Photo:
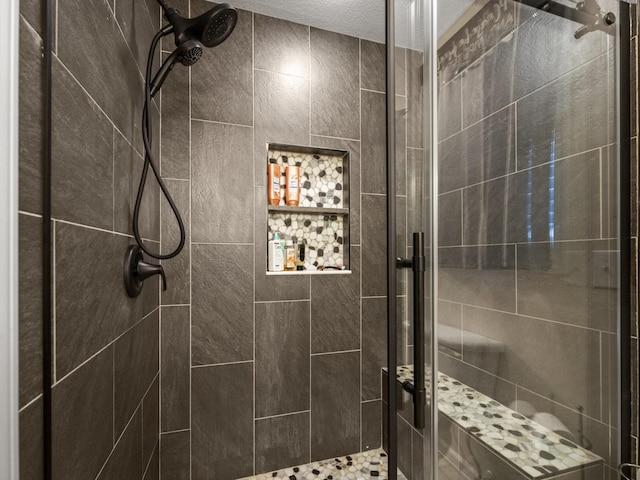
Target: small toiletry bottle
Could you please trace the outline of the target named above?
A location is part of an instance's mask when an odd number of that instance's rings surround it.
[[[277,164],[275,159],[271,159],[268,165],[268,205],[279,205],[281,197],[280,189],[281,173],[280,165]]]
[[[285,250],[285,271],[292,271],[296,270],[295,254],[295,250],[294,245],[292,240],[287,240]]]
[[[273,272],[284,271],[284,266],[283,243],[280,239],[278,233],[275,233],[272,240],[268,242],[268,270]]]
[[[304,265],[305,255],[305,244],[301,242],[297,245],[296,254],[296,270],[301,271],[305,269]]]
[[[300,198],[300,167],[296,166],[288,166],[286,169],[286,206],[298,206]]]

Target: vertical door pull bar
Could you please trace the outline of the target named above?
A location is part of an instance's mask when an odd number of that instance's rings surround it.
[[[413,232],[413,257],[409,259],[398,258],[396,263],[398,268],[411,268],[413,272],[413,304],[414,372],[413,383],[409,380],[403,382],[402,388],[413,396],[414,407],[414,426],[418,429],[424,429],[426,396],[425,381],[424,320],[425,312],[424,295],[426,263],[424,248],[424,232]]]

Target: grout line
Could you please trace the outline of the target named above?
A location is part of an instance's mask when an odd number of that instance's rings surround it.
[[[308,60],[307,64],[308,72],[308,104],[309,138],[309,145],[313,145],[312,138],[312,81],[311,74],[312,68],[311,39],[311,27],[307,25],[308,55]],[[313,436],[312,427],[313,423],[312,420],[313,382],[313,367],[312,369],[313,360],[310,354],[309,363],[309,434],[308,459],[309,463],[312,458],[312,452]],[[311,307],[311,288],[309,293],[310,309]],[[311,343],[311,320],[310,323],[310,333],[309,337]],[[309,353],[312,351],[310,342]]]
[[[20,215],[32,217],[41,219],[43,218],[42,214],[38,214],[20,210],[18,210],[18,214]]]
[[[292,303],[296,303],[311,302],[311,301],[310,297],[306,299],[300,299],[284,300],[256,301],[253,303],[260,304],[273,304]]]
[[[241,361],[229,362],[213,364],[193,365],[192,364],[191,369],[214,367],[233,365],[237,365],[251,363],[254,361],[252,360],[245,360]]]
[[[356,350],[331,351],[329,352],[322,352],[314,353],[310,354],[311,357],[320,356],[324,356],[338,354],[356,353],[361,351],[359,349],[355,349]]]
[[[52,380],[53,384],[51,388],[56,384],[57,380],[57,315],[56,300],[57,296],[56,279],[56,232],[57,228],[56,221],[51,220],[53,224],[51,230],[52,239],[51,243],[52,247],[52,263],[51,268],[52,280],[50,288],[51,288],[51,294],[52,300],[51,304],[52,316],[52,345],[51,345],[53,361],[53,371]]]
[[[39,394],[31,400],[21,407],[19,409],[19,413],[21,413],[27,409],[32,405],[36,403],[39,399],[43,397],[43,394],[41,393]]]
[[[187,429],[180,429],[162,432],[158,433],[162,436],[163,435],[168,435],[172,434],[189,432],[190,430],[190,428],[185,428]]]
[[[201,245],[218,246],[254,246],[254,243],[229,242],[228,243],[222,242],[193,242],[192,240],[191,244],[197,246]]]
[[[189,344],[188,348],[189,382],[189,442],[189,479],[193,478],[193,468],[192,464],[193,452],[193,373],[192,367],[193,357],[193,255],[193,245],[192,238],[193,226],[192,215],[193,181],[193,164],[192,160],[193,150],[193,121],[192,116],[193,92],[192,69],[188,68],[188,114],[189,144],[188,148],[189,168],[189,236],[188,240],[189,244]],[[191,7],[191,2],[188,2],[188,9],[190,15]]]
[[[252,372],[252,413],[253,419],[252,424],[253,474],[256,474],[257,465],[256,412],[256,383],[257,361],[256,322],[257,315],[256,314],[256,246],[256,192],[256,163],[258,160],[255,155],[256,132],[255,83],[255,13],[251,12],[252,24],[252,69],[251,73],[252,77],[252,120],[253,126],[251,134],[252,140],[252,186],[251,190],[253,197],[253,226],[252,230],[254,242],[253,247],[253,273],[252,278],[253,282],[252,327],[252,355],[253,359]]]
[[[241,124],[226,122],[203,119],[192,117],[190,118],[191,122],[198,122],[211,124],[215,124],[231,126],[237,127],[248,128],[254,128],[253,125],[249,125]]]

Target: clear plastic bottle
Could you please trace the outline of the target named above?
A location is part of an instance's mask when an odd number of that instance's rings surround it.
[[[268,242],[268,270],[274,272],[283,271],[285,262],[284,253],[284,243],[279,237],[278,233],[275,233],[272,240]]]
[[[285,248],[285,264],[284,271],[296,271],[296,257],[295,248],[292,240],[287,240]]]

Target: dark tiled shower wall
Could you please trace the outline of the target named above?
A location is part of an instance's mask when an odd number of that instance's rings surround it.
[[[227,41],[215,49],[206,50],[201,61],[189,70],[177,65],[162,91],[162,172],[188,223],[188,249],[176,259],[166,262],[169,286],[161,301],[161,475],[162,479],[229,479],[381,446],[381,409],[380,368],[385,362],[385,157],[384,46],[374,43],[240,10],[238,25]],[[266,142],[350,150],[351,275],[266,276],[267,218],[266,209]],[[174,219],[162,203],[162,245],[165,250],[176,241]],[[177,6],[194,17],[211,5],[197,0]],[[404,95],[403,79],[398,91]]]
[[[616,290],[593,282],[594,257],[615,249],[615,216],[609,213],[616,200],[613,114],[614,88],[607,73],[614,70],[605,34],[590,34],[577,41],[573,36],[575,25],[562,18],[542,13],[530,17],[522,6],[519,28],[440,88],[441,127],[440,132],[440,209],[448,215],[440,217],[440,322],[462,329],[460,357],[440,353],[440,370],[507,405],[525,400],[539,412],[553,413],[576,435],[580,430],[610,467],[615,468],[617,399],[615,394]],[[505,345],[499,357],[475,351],[466,332],[484,336]],[[549,204],[554,206],[555,216],[549,217]]]
[[[640,436],[639,426],[640,422],[640,392],[638,384],[640,357],[639,358],[638,321],[638,249],[640,208],[638,187],[640,183],[638,163],[638,146],[639,128],[638,113],[640,109],[638,103],[639,99],[638,90],[638,26],[637,5],[630,5],[631,29],[631,46],[630,50],[631,56],[630,63],[632,104],[631,127],[631,232],[632,237],[631,258],[631,277],[632,281],[631,288],[631,356],[631,363],[632,411],[631,426],[632,442],[631,449],[632,459],[637,465],[640,461],[639,444],[638,440]]]
[[[123,289],[122,264],[126,248],[131,242],[131,212],[142,164],[142,148],[139,123],[142,109],[142,74],[148,46],[159,22],[159,10],[152,1],[146,2],[91,0],[61,0],[57,2],[57,36],[53,57],[52,202],[54,246],[53,324],[54,328],[53,403],[53,479],[158,479],[159,456],[159,286],[156,278],[146,285],[140,298],[130,300]],[[20,267],[20,439],[21,479],[43,479],[42,450],[42,338],[41,334],[42,312],[42,205],[43,115],[42,6],[39,0],[21,1],[20,34]],[[151,249],[159,249],[160,232],[158,188],[149,187],[142,214],[142,233]],[[155,106],[152,113],[158,126],[159,112]]]

